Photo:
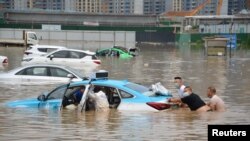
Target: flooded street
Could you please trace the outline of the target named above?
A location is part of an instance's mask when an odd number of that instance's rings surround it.
[[[184,80],[185,84],[192,86],[194,93],[199,94],[206,103],[209,99],[206,97],[207,87],[213,85],[217,89],[217,93],[225,102],[227,111],[222,113],[210,112],[199,114],[190,111],[186,109],[173,109],[156,113],[148,112],[122,112],[114,110],[107,113],[99,112],[91,112],[78,113],[74,111],[66,110],[60,111],[32,109],[14,109],[6,108],[3,104],[8,101],[36,97],[43,92],[53,89],[56,85],[27,86],[19,85],[0,85],[0,132],[1,140],[12,140],[27,141],[31,140],[42,141],[52,140],[56,141],[61,140],[82,140],[86,141],[101,140],[126,140],[124,141],[160,140],[164,141],[169,140],[207,140],[207,129],[208,124],[250,124],[250,93],[249,89],[250,79],[250,50],[232,50],[232,58],[221,56],[205,56],[203,49],[192,48],[185,46],[178,47],[173,45],[167,46],[142,46],[140,54],[136,58],[128,59],[121,59],[104,57],[100,58],[102,62],[100,69],[108,70],[110,78],[117,79],[124,79],[149,86],[154,83],[160,82],[171,91],[174,96],[177,96],[177,91],[174,86],[173,79],[176,76],[181,76]],[[24,48],[19,47],[0,47],[0,55],[6,55],[9,59],[9,63],[8,67],[0,67],[0,72],[7,71],[20,66]],[[88,49],[94,52],[95,49]]]

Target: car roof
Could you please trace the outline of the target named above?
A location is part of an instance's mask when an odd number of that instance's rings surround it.
[[[67,51],[72,51],[81,52],[91,55],[95,55],[95,52],[94,52],[87,50],[71,49],[66,48],[64,49],[59,49],[54,51],[48,54],[52,54],[52,53],[64,50]]]
[[[61,49],[68,48],[63,46],[49,45],[33,45],[30,47],[41,48],[56,48],[60,49],[61,47]]]
[[[100,52],[108,50],[113,50],[125,53],[128,53],[128,51],[120,49],[121,48],[116,48],[112,47],[110,48],[106,48],[97,50],[96,52]]]
[[[49,64],[29,64],[31,65],[26,65],[21,67],[32,67],[43,66],[54,67],[59,67],[64,68],[68,67],[63,65]]]
[[[38,66],[45,67],[55,67],[67,69],[69,67],[61,65],[47,64],[28,64],[30,65],[21,66],[13,69],[7,72],[11,73],[9,72],[14,72],[25,68],[32,67],[40,67]]]
[[[98,85],[111,86],[115,87],[119,87],[128,84],[126,83],[130,83],[129,81],[125,80],[121,80],[105,79],[96,79],[98,80],[93,80],[92,79],[91,84]],[[70,86],[76,86],[85,85],[89,83],[89,80],[82,80],[84,81],[79,81],[71,83]]]

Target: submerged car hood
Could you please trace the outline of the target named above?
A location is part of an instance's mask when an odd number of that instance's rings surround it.
[[[30,99],[18,100],[14,101],[10,101],[4,104],[6,105],[6,106],[14,108],[15,107],[31,107],[28,105],[38,103],[38,100],[36,98],[32,98]]]
[[[5,102],[5,106],[12,108],[39,108],[41,105],[41,107],[44,106],[43,107],[47,106],[46,103],[46,102],[36,100],[38,99],[36,98],[32,98],[30,99],[18,100],[14,101],[10,101],[6,103]],[[50,100],[50,102],[53,101],[53,104],[54,102],[56,107],[57,103],[59,106],[60,104],[62,100],[63,99],[54,99],[52,100]],[[46,105],[43,105],[44,103]]]

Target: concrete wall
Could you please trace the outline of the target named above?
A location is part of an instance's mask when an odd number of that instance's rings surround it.
[[[85,13],[63,12],[45,12],[47,11],[39,12],[33,12],[27,11],[29,12],[21,11],[8,11],[4,13],[4,20],[9,23],[32,23],[47,24],[51,24],[72,25],[84,25],[85,22],[96,23],[100,25],[119,26],[154,26],[158,25],[158,17],[155,15],[123,15],[101,14],[89,14]]]
[[[39,39],[40,44],[61,45],[66,46],[70,48],[75,48],[79,49],[92,48],[96,49],[99,48],[108,48],[113,46],[114,45],[118,45],[128,47],[135,47],[136,41],[136,36],[134,31],[83,31],[69,30],[53,31],[34,29],[36,30],[31,30],[35,32],[36,32]],[[18,39],[22,39],[22,35],[23,31],[22,29],[0,29],[0,38]],[[25,30],[30,32],[30,29]]]

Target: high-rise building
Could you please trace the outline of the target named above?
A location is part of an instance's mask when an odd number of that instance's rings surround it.
[[[250,10],[250,0],[246,0],[246,8],[245,6],[246,10]]]
[[[65,11],[67,12],[72,11],[76,11],[76,0],[65,0]]]
[[[0,10],[4,9],[27,10],[34,10],[67,11],[78,12],[95,13],[99,13],[120,14],[124,15],[135,14],[151,14],[155,15],[163,13],[167,11],[187,11],[194,10],[205,2],[209,1],[206,5],[199,10],[196,14],[201,15],[215,15],[219,13],[220,15],[231,14],[235,14],[239,12],[243,9],[250,9],[250,0],[0,0]]]
[[[173,9],[170,11],[180,11],[184,10],[183,5],[184,5],[184,1],[182,0],[171,0],[173,1],[172,4]]]
[[[76,11],[80,12],[93,13],[100,13],[101,11],[101,0],[76,0]]]
[[[143,4],[144,12],[142,13],[147,14],[160,14],[164,12],[165,12],[165,7],[166,9],[165,2],[167,1],[163,0],[144,0]]]
[[[134,0],[134,14],[143,14],[144,13],[143,10],[144,9],[143,6],[143,0]]]
[[[3,9],[14,9],[14,0],[0,0],[0,10]]]
[[[110,10],[108,10],[109,12],[107,13],[117,14],[121,14],[126,15],[135,13],[134,12],[134,0],[109,0],[108,9]]]
[[[174,0],[165,0],[165,12],[172,11],[174,10],[173,6]]]
[[[239,13],[241,10],[246,9],[247,5],[247,0],[228,0],[228,15],[231,15]]]

